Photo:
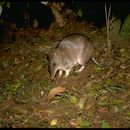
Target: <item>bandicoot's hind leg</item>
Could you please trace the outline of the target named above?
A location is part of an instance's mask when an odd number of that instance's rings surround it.
[[[85,64],[84,66],[82,65],[79,69],[74,72],[80,72],[85,68]]]
[[[82,58],[80,59],[79,59],[77,64],[81,66],[78,70],[75,70],[75,72],[80,72],[84,69],[86,65],[86,61]]]

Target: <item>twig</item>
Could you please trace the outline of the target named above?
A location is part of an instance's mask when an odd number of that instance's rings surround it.
[[[110,19],[111,7],[111,3],[109,7],[109,12],[107,14],[107,7],[105,2],[105,13],[106,23],[107,33],[107,37],[108,49],[110,53],[111,48],[110,35],[110,30],[109,32],[110,24]]]

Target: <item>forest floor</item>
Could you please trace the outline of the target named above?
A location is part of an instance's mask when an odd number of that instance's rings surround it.
[[[52,128],[115,128],[119,127],[126,128],[130,127],[130,59],[129,61],[130,51],[126,46],[124,41],[124,47],[118,47],[118,43],[112,46],[111,53],[108,54],[105,50],[107,44],[105,32],[92,24],[91,23],[74,21],[72,20],[63,28],[61,28],[54,26],[48,30],[27,28],[21,28],[16,31],[8,30],[5,36],[5,39],[0,41],[0,113],[0,127],[9,127],[16,128],[20,127],[25,128],[29,127],[32,128],[45,128],[43,127]],[[48,69],[47,53],[57,45],[63,36],[70,34],[75,32],[84,34],[90,37],[93,41],[96,48],[96,58],[99,63],[105,63],[108,67],[100,67],[90,60],[84,70],[80,73],[74,73],[73,70],[67,78],[62,77],[61,79],[56,78],[52,83]]]

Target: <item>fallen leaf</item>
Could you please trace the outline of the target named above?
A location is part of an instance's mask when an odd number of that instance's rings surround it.
[[[57,119],[53,119],[50,124],[52,125],[50,126],[55,126],[57,123]]]
[[[70,120],[69,121],[69,125],[70,123],[71,127],[75,128],[79,128],[78,123],[76,119],[72,119]]]
[[[65,88],[63,87],[56,87],[52,89],[49,93],[47,99],[49,100],[53,98],[54,96],[59,94],[65,91]]]
[[[102,128],[111,128],[111,127],[108,123],[103,120],[101,127]]]
[[[112,66],[108,72],[107,72],[106,76],[109,77],[113,71],[113,70]]]
[[[97,31],[93,31],[89,34],[93,34],[92,35],[96,33],[97,33]]]
[[[20,58],[19,60],[16,56],[14,60],[14,65],[19,65],[17,64],[21,63]]]
[[[119,105],[119,107],[122,103],[122,100],[118,99],[115,99],[111,101],[111,104],[114,105]]]
[[[82,97],[82,99],[81,97],[78,103],[79,108],[82,109],[83,109],[83,106],[86,99],[86,97]]]
[[[70,99],[71,103],[76,104],[77,104],[77,98],[75,96],[71,96]]]
[[[108,108],[104,107],[98,110],[100,111],[98,112],[103,113],[107,113],[108,112]]]
[[[103,106],[107,106],[109,104],[108,101],[109,100],[101,100],[103,101],[99,101],[98,104],[98,105]]]
[[[119,108],[117,106],[113,105],[112,105],[110,106],[109,107],[109,112],[113,114],[117,114],[119,112]]]
[[[79,116],[77,119],[78,124],[80,127],[81,128],[85,128],[89,127],[90,123],[90,122],[86,120],[82,120],[81,116],[80,118]]]

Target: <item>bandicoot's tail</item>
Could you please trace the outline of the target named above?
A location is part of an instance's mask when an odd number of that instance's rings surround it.
[[[94,62],[96,64],[101,67],[103,66],[96,61],[95,57],[92,57],[92,59]]]

